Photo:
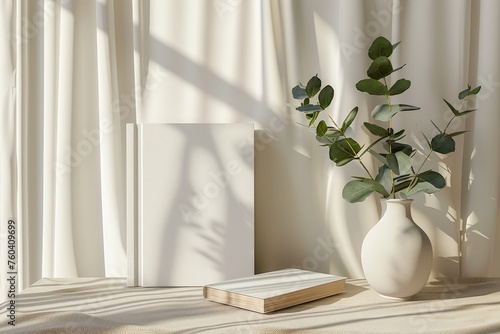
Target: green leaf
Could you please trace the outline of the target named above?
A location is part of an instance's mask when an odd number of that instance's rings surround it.
[[[442,133],[441,129],[431,120],[430,121],[434,127],[438,130],[439,133]]]
[[[401,175],[405,174],[411,170],[412,164],[412,158],[407,155],[401,151],[400,152],[392,153],[387,155],[386,157],[389,168],[397,175]]]
[[[328,129],[328,127],[325,122],[326,121],[321,120],[317,126],[316,131],[316,135],[320,137],[323,137],[326,133]]]
[[[450,134],[446,134],[450,137],[454,137],[465,133],[469,131],[458,131]]]
[[[459,111],[450,104],[447,100],[443,99],[444,101],[452,112],[453,112],[453,114],[457,116],[459,115]]]
[[[411,145],[402,143],[394,142],[393,142],[391,147],[392,153],[401,152],[410,157],[413,152],[413,148]]]
[[[387,165],[383,165],[379,167],[377,176],[376,177],[376,181],[380,183],[388,193],[390,193],[392,189],[392,183],[390,169]]]
[[[468,88],[460,92],[458,96],[460,100],[462,100],[469,95],[471,88],[470,84],[469,86],[468,84]]]
[[[327,144],[329,145],[336,141],[338,138],[338,137],[342,136],[341,132],[332,128],[328,128],[328,129],[325,135],[321,137],[317,136],[316,137],[317,141],[318,141],[323,144]]]
[[[342,197],[350,203],[360,202],[364,201],[367,197],[373,193],[373,185],[367,183],[360,180],[352,180],[345,185],[342,192]]]
[[[394,187],[394,193],[396,193],[407,188],[408,188],[411,182],[412,181],[408,180],[403,182],[395,184]]]
[[[468,85],[467,89],[464,90],[459,93],[459,99],[462,100],[471,95],[475,95],[480,92],[481,86],[479,86],[473,89],[472,90],[470,85]]]
[[[375,124],[364,122],[364,126],[368,129],[368,131],[374,135],[381,137],[384,137],[389,136],[389,131]]]
[[[319,111],[323,110],[320,105],[314,104],[308,104],[306,105],[297,107],[295,109],[302,112],[307,113],[319,112]]]
[[[308,97],[312,97],[316,95],[320,90],[321,86],[321,81],[317,76],[313,76],[308,82],[305,89],[308,96]]]
[[[380,56],[373,61],[368,70],[367,73],[368,76],[373,79],[378,80],[385,77],[389,75],[393,72],[393,68],[391,63],[389,59],[388,58],[384,56]]]
[[[381,36],[375,39],[370,47],[368,51],[368,56],[373,60],[381,56],[388,57],[392,54],[394,48],[390,41],[385,38]]]
[[[337,168],[338,167],[341,167],[347,164],[353,160],[355,159],[352,158],[348,158],[341,160],[336,163]]]
[[[466,110],[462,112],[460,112],[458,116],[463,116],[469,113],[476,111],[478,109],[472,109],[470,110]]]
[[[342,132],[345,132],[347,129],[352,123],[356,117],[358,112],[358,107],[356,107],[352,109],[346,117],[343,123],[341,128]]]
[[[352,138],[345,138],[336,141],[330,145],[329,156],[332,161],[337,164],[344,162],[348,160],[347,162],[352,161],[356,155],[361,149],[360,145]]]
[[[407,192],[403,192],[400,194],[402,198],[410,198],[414,196],[419,193],[424,192],[429,194],[437,192],[440,190],[432,185],[431,183],[425,182],[418,182]]]
[[[308,114],[312,116],[311,117],[309,124],[309,127],[311,127],[315,122],[319,114],[319,112],[317,111],[311,114]]]
[[[363,79],[365,80],[360,80],[356,85],[356,87],[359,91],[369,93],[367,94],[374,95],[378,95],[378,96],[387,94],[387,88],[384,84],[377,80],[373,79]]]
[[[394,44],[393,45],[393,50],[395,50],[397,46],[402,42],[400,41]]]
[[[397,105],[393,105],[389,106],[388,104],[381,104],[383,105],[379,105],[374,108],[371,114],[374,119],[386,122],[390,120],[390,118],[400,111],[399,106]]]
[[[418,177],[419,180],[430,183],[431,184],[435,187],[439,189],[443,189],[446,185],[446,181],[443,176],[440,173],[430,170],[427,171],[419,174]]]
[[[377,152],[373,150],[370,149],[369,152],[371,154],[385,165],[388,166],[387,158]]]
[[[431,143],[430,142],[426,135],[422,132],[422,134],[426,141],[430,149],[431,148],[432,149]]]
[[[403,104],[399,104],[400,111],[413,111],[418,110],[421,108],[416,106],[411,105]]]
[[[369,179],[367,178],[362,181],[371,185],[371,186],[374,191],[379,193],[383,195],[384,197],[388,197],[389,195],[389,193],[382,184],[375,180]]]
[[[292,88],[292,95],[294,99],[302,100],[303,99],[308,97],[307,93],[305,89],[305,88],[300,85],[298,85]]]
[[[469,95],[474,95],[478,94],[481,89],[481,86],[479,86],[473,89],[469,92]]]
[[[390,128],[391,132],[392,132],[391,134],[393,139],[391,140],[396,140],[393,138],[396,138],[402,135],[405,131],[404,129],[401,130],[395,133],[394,132],[393,128]]]
[[[392,95],[391,96],[400,94],[407,90],[411,85],[411,81],[404,79],[400,79],[389,89],[388,94],[388,95]]]
[[[455,142],[449,135],[445,134],[437,134],[431,141],[431,146],[434,151],[439,153],[446,154],[450,153],[455,151]]]
[[[393,73],[400,70],[406,66],[406,64],[403,64],[403,65],[397,68],[393,69],[392,73]]]
[[[330,85],[326,85],[320,92],[318,98],[320,106],[324,109],[326,109],[331,103],[333,99],[334,95],[334,90]]]
[[[402,193],[402,197],[407,198],[412,197],[420,192],[424,192],[428,194],[431,194],[439,191],[446,186],[446,181],[440,173],[430,170],[417,175],[417,181],[408,192]]]

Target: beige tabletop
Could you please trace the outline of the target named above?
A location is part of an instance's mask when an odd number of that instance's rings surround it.
[[[369,288],[365,280],[348,280],[347,289],[345,293],[268,314],[261,314],[207,301],[202,298],[202,289],[198,287],[180,288],[126,288],[126,279],[116,278],[81,278],[77,279],[42,279],[16,297],[16,327],[7,325],[6,302],[0,304],[0,333],[224,333],[428,333],[500,333],[500,279],[444,279],[429,283],[422,292],[409,301],[395,301],[383,298]]]

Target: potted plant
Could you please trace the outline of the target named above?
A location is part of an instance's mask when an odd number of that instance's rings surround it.
[[[361,165],[367,175],[354,177],[345,186],[342,193],[343,198],[351,203],[364,201],[371,194],[376,193],[387,200],[387,208],[382,218],[369,232],[363,241],[362,252],[362,265],[367,280],[372,287],[383,296],[395,298],[408,298],[420,291],[427,281],[432,267],[432,248],[428,237],[412,220],[410,206],[413,197],[422,192],[429,194],[434,193],[445,187],[447,180],[438,172],[424,167],[433,153],[448,154],[455,151],[455,137],[463,134],[467,131],[448,132],[454,120],[476,110],[466,108],[466,101],[480,91],[481,86],[474,88],[470,86],[459,93],[460,106],[456,108],[453,104],[444,99],[445,104],[453,115],[445,127],[441,128],[431,121],[439,133],[430,139],[422,133],[428,146],[427,152],[422,152],[426,157],[419,165],[414,165],[414,157],[418,150],[405,141],[406,129],[393,129],[393,118],[404,112],[420,110],[417,106],[392,102],[392,97],[403,93],[410,88],[411,82],[403,77],[389,86],[388,79],[391,74],[402,69],[405,65],[395,68],[389,58],[400,43],[393,44],[384,37],[377,37],[368,50],[368,55],[372,62],[367,71],[368,78],[360,80],[355,86],[359,91],[384,98],[384,103],[376,106],[370,114],[376,122],[364,122],[363,127],[372,135],[373,141],[363,145],[347,134],[347,130],[353,123],[358,113],[358,107],[352,109],[342,123],[336,121],[327,111],[334,97],[334,89],[329,85],[323,87],[317,74],[311,78],[305,86],[300,84],[292,88],[292,96],[302,103],[295,109],[305,114],[309,127],[315,127],[317,140],[329,150],[329,158],[339,167],[355,162]],[[371,156],[379,163],[378,171],[370,171],[363,161]],[[327,118],[317,122],[320,114],[324,114]]]

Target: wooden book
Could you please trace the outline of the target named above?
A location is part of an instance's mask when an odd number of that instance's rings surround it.
[[[204,297],[208,300],[241,308],[261,313],[266,313],[333,295],[345,291],[345,277],[314,272],[298,269],[285,269],[243,278],[235,279],[219,283],[211,284],[204,286],[203,291]]]

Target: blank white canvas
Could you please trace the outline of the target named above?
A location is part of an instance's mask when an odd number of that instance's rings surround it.
[[[129,179],[129,204],[137,210],[129,210],[129,231],[136,231],[137,237],[129,238],[129,249],[133,258],[129,260],[129,264],[138,267],[128,271],[131,276],[137,275],[136,284],[142,286],[196,286],[254,274],[254,201],[253,124],[140,124],[128,126],[128,146],[127,167],[135,170],[127,177],[136,177],[136,184]],[[137,165],[133,164],[136,154]]]

